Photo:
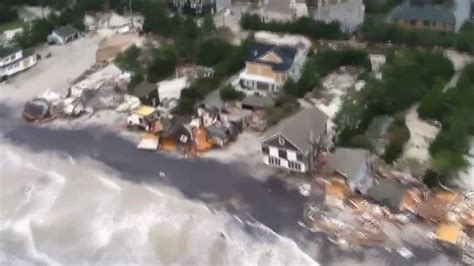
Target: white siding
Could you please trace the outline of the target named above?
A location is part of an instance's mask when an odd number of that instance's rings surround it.
[[[289,151],[287,151],[287,156],[288,160],[295,161],[297,161],[297,156],[296,152],[292,151],[287,150]]]
[[[273,147],[269,147],[269,153],[270,155],[275,157],[279,157],[278,149]]]

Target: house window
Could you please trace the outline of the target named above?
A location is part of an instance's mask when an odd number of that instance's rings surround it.
[[[288,161],[288,165],[290,169],[297,171],[301,171],[301,163],[294,161]]]
[[[261,146],[263,147],[261,149],[263,154],[269,154],[269,148],[265,146]]]
[[[286,160],[287,156],[287,152],[284,150],[279,150],[278,154],[279,156],[279,158],[285,158]]]
[[[281,162],[279,158],[271,156],[269,156],[269,164],[274,165],[280,166],[281,164]]]
[[[181,135],[180,139],[179,140],[180,142],[185,143],[187,142],[188,138],[189,137],[185,135]]]
[[[15,55],[11,55],[10,57],[10,61],[14,60],[15,59]]]
[[[278,143],[281,145],[285,145],[285,139],[282,137],[278,137]]]

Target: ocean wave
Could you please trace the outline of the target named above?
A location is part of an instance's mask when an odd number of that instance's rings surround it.
[[[225,212],[212,210],[201,202],[189,200],[170,188],[163,188],[155,184],[137,184],[115,177],[120,174],[86,158],[75,158],[49,153],[35,153],[1,142],[1,147],[6,155],[2,161],[0,179],[2,190],[0,201],[2,205],[0,212],[0,237],[3,241],[0,253],[1,265],[21,265],[42,263],[47,265],[72,264],[102,265],[107,264],[202,265],[318,265],[291,240],[276,233],[258,222],[246,222]],[[258,234],[252,234],[245,230],[246,225]]]

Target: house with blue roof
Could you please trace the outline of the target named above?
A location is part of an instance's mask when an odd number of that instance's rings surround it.
[[[279,92],[282,88],[285,82],[290,78],[297,82],[300,78],[303,66],[306,59],[307,49],[304,45],[294,47],[290,46],[281,46],[265,43],[257,42],[253,44],[246,58],[246,65],[245,69],[240,76],[240,82],[241,86],[251,89],[258,90],[261,92]]]

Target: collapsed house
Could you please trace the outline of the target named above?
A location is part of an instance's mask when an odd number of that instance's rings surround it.
[[[156,84],[147,82],[148,81],[144,81],[131,89],[131,94],[139,98],[141,103],[145,105],[147,105],[155,107],[159,105],[159,100],[160,100],[158,92],[158,88]]]
[[[358,191],[364,193],[372,186],[373,180],[370,169],[371,169],[369,159],[370,152],[364,149],[346,148],[337,148],[329,160],[324,170],[326,175],[337,176],[344,178],[352,192]]]

